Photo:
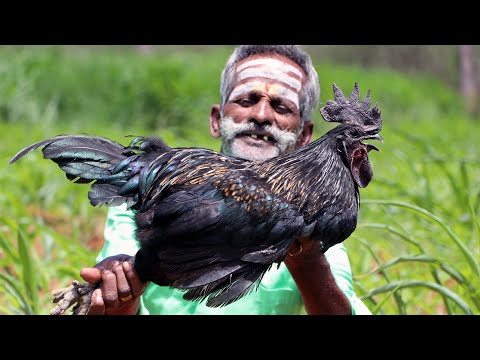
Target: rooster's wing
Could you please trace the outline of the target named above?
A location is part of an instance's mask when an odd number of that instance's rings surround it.
[[[185,298],[191,300],[209,298],[207,306],[222,306],[231,303],[255,288],[272,263],[282,261],[292,243],[304,230],[304,219],[295,206],[271,191],[270,187],[263,178],[258,177],[248,162],[203,149],[183,149],[162,155],[142,176],[150,179],[149,186],[141,190],[143,208],[136,214],[137,237],[143,247],[136,257],[135,265],[141,276],[160,285],[167,285],[187,291]]]

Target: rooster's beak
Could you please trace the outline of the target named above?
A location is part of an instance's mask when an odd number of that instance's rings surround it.
[[[384,142],[382,137],[378,134],[374,134],[376,135],[370,135],[363,139],[366,140],[370,140],[372,139],[381,141],[382,143]],[[372,150],[379,151],[380,153],[380,149],[379,148],[375,146],[370,144],[366,144],[367,146],[367,152],[368,152]]]
[[[382,137],[378,134],[374,134],[376,135],[372,135],[365,138],[366,139],[373,139],[381,141],[383,143],[384,141]]]

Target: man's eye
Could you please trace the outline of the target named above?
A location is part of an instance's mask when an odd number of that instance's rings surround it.
[[[237,101],[238,104],[243,107],[249,107],[254,105],[254,101],[253,101],[250,99],[241,99]]]
[[[275,106],[274,107],[275,111],[280,114],[286,114],[290,112],[290,109],[287,107],[283,105],[277,105]]]

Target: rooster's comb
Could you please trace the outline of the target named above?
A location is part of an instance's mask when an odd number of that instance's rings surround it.
[[[348,101],[334,82],[333,87],[334,97],[335,101],[329,100],[320,110],[322,117],[329,122],[338,122],[348,124],[361,125],[365,131],[371,132],[376,131],[380,131],[382,126],[381,113],[377,104],[371,109],[370,89],[362,102],[359,102],[359,91],[358,82],[355,82],[354,88]]]

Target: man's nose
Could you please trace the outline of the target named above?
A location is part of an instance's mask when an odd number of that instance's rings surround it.
[[[264,100],[261,100],[253,107],[251,116],[251,120],[254,120],[261,124],[262,123],[266,123],[273,124],[274,120],[274,113],[273,109],[268,101]]]

